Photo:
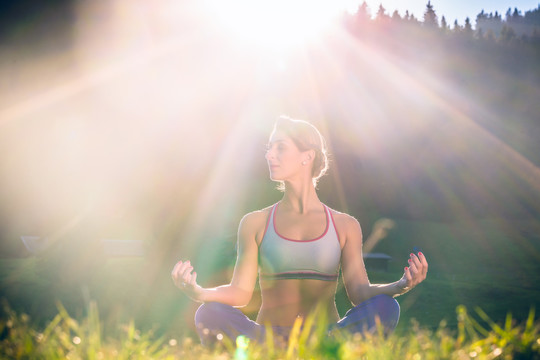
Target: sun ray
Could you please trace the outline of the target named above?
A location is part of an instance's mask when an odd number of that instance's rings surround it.
[[[415,64],[411,64],[393,59],[389,59],[356,39],[347,38],[348,47],[354,51],[356,59],[361,59],[383,79],[389,82],[394,89],[398,89],[398,95],[413,99],[417,97],[424,103],[441,110],[451,122],[450,126],[464,134],[471,140],[475,138],[480,140],[485,151],[492,149],[500,154],[499,159],[503,161],[508,171],[524,180],[536,193],[540,193],[540,169],[528,159],[506,143],[474,121],[473,118],[494,118],[495,116],[486,109],[480,107],[464,95],[457,91],[443,79],[439,79],[436,75],[421,69]],[[349,95],[344,95],[344,108],[348,111],[355,109],[360,111],[351,111],[356,114],[367,114],[358,108],[359,103],[364,104],[368,101],[362,101],[357,94],[367,95],[361,83],[350,83]],[[364,140],[371,135],[370,126],[375,123],[363,117],[362,121],[349,121],[348,125],[356,129],[356,134],[367,134],[361,137]],[[455,199],[449,189],[442,189],[446,199],[451,203],[457,213],[467,213],[467,209]],[[427,126],[426,120],[410,118],[406,120],[412,125],[412,131],[418,131]],[[453,144],[447,144],[452,146],[448,149],[443,148],[437,151],[451,151]],[[358,146],[354,146],[352,139],[351,148],[359,150]],[[455,156],[462,156],[458,148]],[[371,110],[370,117],[375,114]]]

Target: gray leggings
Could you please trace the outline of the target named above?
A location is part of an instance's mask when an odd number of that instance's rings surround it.
[[[231,306],[215,302],[201,304],[195,315],[195,325],[200,338],[203,345],[209,345],[224,336],[234,340],[238,335],[243,335],[250,339],[260,342],[264,342],[266,327],[250,319],[239,310]],[[393,298],[387,295],[377,295],[352,308],[336,323],[330,324],[329,330],[342,329],[354,333],[372,332],[376,330],[378,318],[386,334],[393,331],[399,321],[400,309],[398,302]],[[275,326],[271,328],[275,335],[283,337],[286,341],[291,327]]]

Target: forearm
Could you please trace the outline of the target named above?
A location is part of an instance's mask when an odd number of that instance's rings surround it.
[[[410,288],[404,287],[400,284],[400,280],[395,282],[386,284],[370,284],[370,289],[372,293],[371,297],[381,294],[390,295],[388,296],[396,297],[402,295],[408,291]]]
[[[231,284],[210,288],[202,288],[200,294],[197,299],[193,299],[200,302],[217,302],[229,305],[236,307],[242,307],[247,305],[251,299],[252,292],[244,290],[238,287]]]
[[[369,283],[361,285],[359,285],[354,289],[349,292],[349,298],[352,303],[355,306],[375,296],[384,294],[389,296],[396,297],[405,293],[410,289],[401,287],[399,281],[394,282],[386,284],[373,284]]]

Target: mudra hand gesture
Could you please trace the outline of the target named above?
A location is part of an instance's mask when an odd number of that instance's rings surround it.
[[[180,261],[175,265],[171,273],[174,284],[188,296],[192,299],[196,301],[201,301],[202,292],[203,288],[196,283],[197,273],[192,270],[194,269],[189,260],[184,262]]]
[[[408,260],[409,266],[404,268],[404,273],[402,277],[397,284],[399,288],[403,289],[402,294],[410,290],[426,279],[428,268],[428,264],[426,258],[422,252],[418,252],[418,255],[411,253]]]

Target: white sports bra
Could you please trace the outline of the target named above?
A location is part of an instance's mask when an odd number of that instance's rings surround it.
[[[279,202],[272,207],[267,223],[265,232],[259,248],[259,275],[261,279],[275,280],[284,279],[313,279],[327,281],[336,281],[338,276],[341,256],[341,249],[337,232],[330,209],[323,204],[326,216],[326,228],[323,234],[317,238],[310,240],[295,240],[286,238],[277,233],[275,226],[275,212]]]

